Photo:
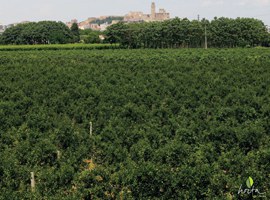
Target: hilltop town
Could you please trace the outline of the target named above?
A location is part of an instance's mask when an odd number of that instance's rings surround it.
[[[89,29],[101,31],[105,31],[108,27],[121,21],[126,22],[124,23],[145,22],[158,21],[162,21],[170,19],[170,13],[166,12],[166,10],[162,8],[157,12],[156,11],[156,6],[154,2],[153,3],[152,1],[150,14],[144,14],[143,12],[139,11],[132,11],[127,14],[123,16],[109,16],[91,17],[85,20],[80,22],[76,19],[72,19],[71,21],[64,23],[69,27],[71,27],[73,23],[77,23],[80,29],[83,30]],[[24,22],[15,23],[7,25],[1,25],[0,23],[0,34],[4,32],[7,28],[15,26],[19,24],[26,23],[28,23],[28,21],[22,21]]]
[[[125,23],[134,23],[147,22],[162,21],[169,20],[170,18],[170,13],[168,12],[163,8],[159,8],[157,12],[156,4],[153,1],[151,4],[150,13],[146,14],[140,11],[131,11],[127,14],[123,16],[117,16],[111,15],[111,16],[89,17],[89,18],[85,20],[80,22],[76,19],[72,19],[71,21],[65,23],[69,28],[71,27],[73,23],[79,24],[78,25],[79,29],[84,30],[91,29],[89,30],[100,31],[105,31],[108,27],[121,21]],[[2,34],[5,30],[6,29],[17,25],[20,24],[28,23],[30,21],[22,21],[24,22],[15,23],[7,25],[1,25],[0,23],[0,34]],[[269,33],[270,31],[270,26],[266,26],[266,27]]]
[[[124,17],[122,16],[102,16],[97,18],[93,17],[89,18],[84,21],[80,22],[79,23],[77,19],[70,20],[72,21],[66,23],[66,25],[70,28],[74,23],[78,24],[79,29],[84,30],[89,29],[101,31],[105,31],[106,30],[108,26],[115,24],[121,21],[123,21]]]
[[[156,6],[154,2],[152,2],[151,7],[151,14],[145,14],[142,12],[131,12],[124,16],[124,21],[127,22],[144,22],[158,21],[162,21],[170,19],[170,13],[166,12],[166,10],[162,8],[158,10],[160,11],[158,12],[156,12]]]
[[[139,11],[132,11],[127,14],[124,16],[102,16],[98,18],[93,17],[81,22],[78,22],[77,18],[70,21],[65,24],[70,28],[73,23],[77,23],[80,29],[84,30],[87,29],[97,30],[102,31],[106,30],[107,27],[117,23],[120,21],[122,21],[126,23],[143,22],[162,21],[170,19],[170,13],[166,12],[166,10],[162,8],[157,12],[156,11],[156,6],[154,2],[152,2],[151,6],[151,10],[150,14],[144,14],[143,12]]]

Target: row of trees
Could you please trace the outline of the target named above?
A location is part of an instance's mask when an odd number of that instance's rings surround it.
[[[214,20],[210,21],[204,19],[201,21],[195,20],[191,21],[187,19],[181,19],[177,18],[162,22],[141,23],[131,24],[118,23],[109,27],[106,34],[107,36],[107,40],[111,43],[119,43],[126,47],[133,48],[167,48],[190,47],[202,47],[205,43],[205,35],[207,35],[208,42],[208,46],[221,48],[228,47],[263,46],[269,45],[270,37],[263,22],[259,20],[250,18],[242,18],[232,19],[223,17],[221,18],[215,18]]]
[[[20,24],[6,30],[0,38],[0,43],[5,44],[56,44],[73,43],[82,41],[85,43],[98,43],[102,42],[109,43],[120,43],[123,47],[134,48],[169,48],[192,47],[197,48],[205,45],[205,36],[207,36],[208,46],[222,48],[230,47],[263,46],[270,46],[270,35],[267,31],[266,27],[262,21],[250,18],[239,18],[235,19],[225,18],[216,18],[211,21],[203,19],[203,21],[174,18],[176,19],[169,20],[162,22],[140,23],[135,23],[127,24],[122,22],[109,27],[105,33],[105,40],[101,41],[99,37],[102,33],[99,31],[86,30],[84,31],[79,29],[77,24],[73,24],[70,30],[64,23],[51,21],[33,22],[24,24]]]
[[[73,23],[70,29],[62,22],[44,21],[36,23],[34,22],[24,24],[20,24],[16,26],[10,28],[5,31],[0,37],[0,44],[56,44],[75,43],[79,42],[88,43],[101,43],[102,41],[99,36],[103,33],[102,32],[89,29],[87,30],[79,30],[78,25],[79,24]]]
[[[79,41],[79,32],[77,24],[75,24],[69,29],[65,24],[61,22],[47,21],[42,21],[40,22],[32,22],[18,25],[7,29],[0,38],[0,43],[5,44],[61,44],[77,42]]]

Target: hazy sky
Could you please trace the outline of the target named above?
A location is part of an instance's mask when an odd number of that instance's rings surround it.
[[[104,15],[122,15],[126,14],[130,11],[142,11],[146,13],[150,13],[150,8],[151,0],[72,0],[0,0],[0,23],[5,24],[23,21],[26,20],[31,21],[50,20],[63,21],[65,22],[75,18],[81,21],[86,19],[89,17],[96,17]],[[211,19],[215,16],[221,17],[222,16],[235,18],[236,17],[255,17],[261,19],[268,25],[270,25],[270,0],[155,0],[157,8],[165,8],[171,15],[173,17],[177,16],[181,18],[186,17],[190,19],[195,19],[199,13],[201,17]]]

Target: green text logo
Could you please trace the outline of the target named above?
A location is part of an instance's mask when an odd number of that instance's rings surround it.
[[[248,188],[251,188],[252,187],[254,183],[252,178],[250,177],[246,180],[246,184]]]
[[[238,195],[242,194],[242,195],[246,194],[254,196],[252,195],[254,195],[258,196],[257,195],[261,197],[267,197],[265,196],[266,194],[259,191],[259,189],[256,189],[254,186],[254,182],[252,178],[251,177],[248,177],[247,181],[246,179],[246,183],[247,189],[241,187],[243,186],[241,185],[238,191]]]

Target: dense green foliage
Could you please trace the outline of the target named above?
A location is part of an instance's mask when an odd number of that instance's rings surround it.
[[[175,18],[175,19],[160,22],[129,24],[120,23],[110,26],[107,31],[107,40],[112,43],[116,42],[121,44],[126,47],[133,48],[168,48],[191,47],[203,47],[205,43],[205,28],[208,41],[208,46],[221,48],[226,47],[267,46],[270,44],[270,35],[267,31],[265,26],[262,21],[256,19],[244,18],[231,19],[227,18],[216,18],[210,22],[206,20],[201,21]]]
[[[3,41],[3,37],[1,33],[0,35],[0,45],[4,43]]]
[[[117,44],[112,44],[114,45],[108,44],[56,44],[52,45],[3,45],[1,46],[0,44],[0,51],[22,51],[41,50],[76,50],[74,49],[81,50],[85,50],[104,49],[118,49],[121,47]]]
[[[79,28],[77,23],[73,23],[71,27],[72,28],[70,28],[74,38],[73,40],[76,44],[76,42],[80,42],[80,35]]]
[[[83,43],[90,44],[95,44],[102,43],[101,38],[100,40],[99,36],[104,34],[100,31],[98,31],[90,29],[85,29],[87,30],[80,30],[80,38]]]
[[[39,22],[32,22],[23,24],[19,24],[13,27],[6,29],[4,33],[2,34],[1,39],[1,43],[4,44],[40,44],[63,44],[70,43],[74,42],[74,36],[71,31],[65,24],[61,22],[46,21],[43,21]]]
[[[60,51],[0,51],[0,199],[189,199],[247,199],[251,196],[237,194],[241,183],[245,189],[245,181],[250,176],[254,179],[254,186],[270,198],[270,164],[269,134],[270,130],[270,53],[269,49],[243,49],[217,50],[183,49],[181,50],[107,50],[85,51],[80,50]],[[30,171],[36,173],[36,192],[30,193]],[[89,121],[93,121],[93,136],[89,136]],[[57,151],[61,152],[61,158],[57,159]]]

